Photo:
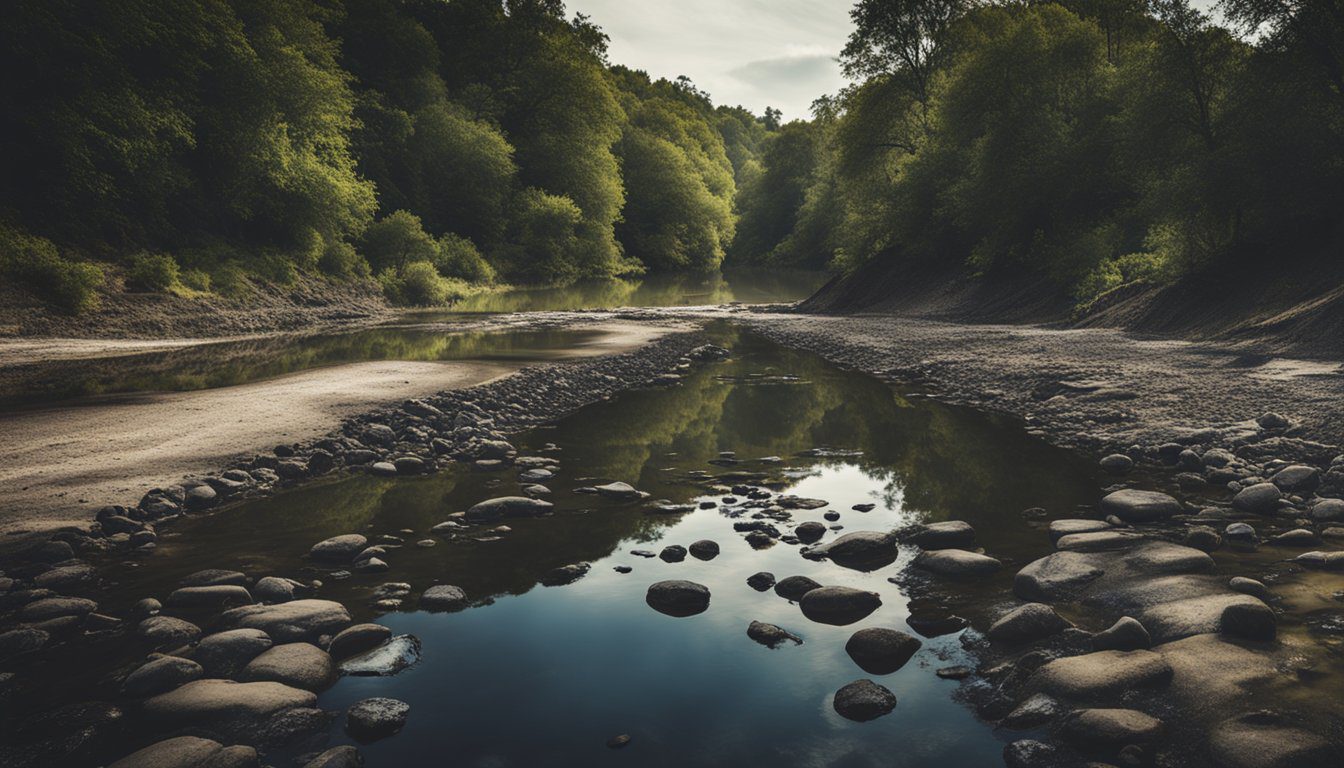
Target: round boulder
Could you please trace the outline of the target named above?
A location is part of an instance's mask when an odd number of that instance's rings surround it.
[[[668,580],[655,583],[649,587],[646,596],[646,603],[656,611],[673,617],[685,617],[702,613],[708,608],[710,600],[710,590],[702,584],[684,580]]]
[[[410,705],[395,699],[378,697],[362,700],[352,705],[347,711],[346,730],[352,737],[365,742],[380,739],[394,734],[401,730],[408,718]]]
[[[1101,501],[1101,512],[1107,516],[1113,515],[1128,523],[1139,523],[1150,522],[1167,518],[1182,512],[1182,506],[1176,499],[1165,493],[1132,489],[1124,489],[1107,495]]]
[[[897,700],[894,694],[888,689],[868,679],[860,679],[847,684],[839,689],[834,696],[833,705],[836,712],[847,719],[859,722],[867,722],[889,713],[896,707]]]
[[[914,637],[898,630],[886,628],[865,628],[854,633],[847,642],[845,647],[846,651],[859,667],[870,674],[883,675],[892,673],[903,667],[922,645],[921,641]]]
[[[816,622],[840,626],[848,625],[861,620],[869,615],[882,604],[878,593],[842,586],[831,586],[814,589],[804,594],[799,604],[803,613],[809,619]]]

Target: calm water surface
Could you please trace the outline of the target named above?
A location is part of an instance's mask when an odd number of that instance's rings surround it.
[[[1003,739],[952,698],[959,683],[936,678],[935,669],[968,661],[955,635],[929,639],[910,663],[894,674],[874,678],[898,695],[897,710],[870,723],[852,723],[834,713],[830,700],[836,688],[865,676],[842,648],[852,631],[869,625],[908,629],[909,599],[888,579],[906,567],[909,555],[871,574],[804,559],[787,543],[756,552],[731,528],[734,519],[718,508],[670,516],[648,514],[642,502],[620,503],[572,493],[573,487],[619,479],[674,502],[717,499],[704,472],[758,471],[786,492],[829,500],[845,530],[884,530],[908,522],[963,518],[975,525],[990,553],[1017,563],[1044,553],[1049,538],[1021,518],[1023,508],[1041,506],[1057,517],[1097,497],[1090,465],[1025,435],[1016,423],[902,394],[888,385],[725,327],[717,330],[736,355],[731,362],[702,367],[677,388],[630,392],[514,440],[524,456],[557,443],[562,470],[551,483],[557,515],[507,522],[513,530],[495,542],[458,541],[395,550],[388,574],[328,582],[317,596],[346,602],[358,620],[375,619],[424,643],[421,663],[390,678],[345,678],[320,696],[319,706],[339,710],[362,698],[387,695],[411,703],[410,720],[402,734],[362,747],[370,767],[448,764],[459,766],[963,766],[999,764]],[[409,529],[414,542],[452,511],[519,489],[515,474],[454,470],[423,479],[386,480],[361,476],[310,486],[177,526],[145,564],[119,571],[112,610],[146,595],[164,596],[182,575],[204,567],[237,568],[253,574],[327,578],[300,559],[312,542],[356,530],[372,536]],[[835,627],[808,622],[794,603],[747,587],[746,577],[763,570],[881,592],[882,609],[853,626]],[[395,612],[378,616],[370,606],[372,589],[384,581],[405,581],[419,592],[434,583],[460,584],[478,604],[460,613]],[[673,577],[703,582],[713,593],[708,612],[689,618],[669,618],[644,605],[648,584]],[[670,563],[629,554],[704,538],[719,542],[723,553],[714,560]],[[1016,569],[1010,566],[993,583],[963,591],[944,607],[973,618],[991,609]],[[769,650],[745,636],[752,619],[776,623],[804,638],[803,646]],[[571,586],[541,587],[536,580],[550,568],[578,561],[592,562],[591,573]],[[826,459],[798,455],[818,445],[862,453]],[[727,469],[707,463],[722,451],[735,451],[744,463]],[[634,738],[624,751],[607,750],[605,740],[623,732]],[[794,522],[824,519],[820,510],[794,512]],[[332,744],[349,741],[338,719],[331,729]],[[868,514],[849,509],[861,501],[878,505]],[[783,465],[752,461],[765,456],[783,456]]]

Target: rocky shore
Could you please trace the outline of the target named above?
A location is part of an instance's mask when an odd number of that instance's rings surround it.
[[[219,472],[148,492],[135,507],[103,506],[89,529],[63,529],[44,543],[5,558],[0,573],[0,702],[7,714],[0,763],[17,766],[95,765],[108,753],[144,746],[113,766],[258,766],[257,748],[290,745],[326,728],[334,714],[315,708],[316,694],[339,674],[392,674],[418,658],[419,642],[372,624],[355,625],[345,605],[318,597],[321,583],[216,569],[190,574],[170,595],[144,598],[129,611],[115,615],[100,611],[104,567],[153,554],[160,531],[182,517],[209,513],[241,500],[260,498],[308,481],[344,473],[402,476],[432,473],[458,461],[484,471],[517,467],[543,481],[550,459],[518,456],[508,435],[552,420],[629,388],[675,385],[684,370],[721,354],[696,333],[676,333],[625,354],[526,368],[502,380],[404,403],[347,420],[335,434],[243,459]],[[14,710],[24,662],[45,653],[77,653],[81,646],[111,638],[130,643],[149,655],[122,680],[117,701],[81,702],[37,715]],[[308,556],[316,561],[369,573],[385,570],[386,545],[353,533],[315,544]],[[360,741],[394,734],[409,715],[404,703],[372,698],[349,708],[344,728]],[[542,499],[519,497],[495,500],[444,522],[456,529],[550,505]],[[417,602],[425,610],[456,610],[468,605],[468,597],[454,585],[427,588]],[[311,756],[308,766],[359,765],[357,750],[339,747]],[[388,584],[381,608],[390,609],[410,595],[410,585]],[[169,734],[170,738],[148,744],[127,734]],[[453,530],[434,531],[441,538],[453,538]]]

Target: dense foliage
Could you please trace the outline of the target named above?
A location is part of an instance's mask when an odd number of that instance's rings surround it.
[[[1071,0],[991,3],[966,0],[860,0],[852,11],[855,27],[841,61],[856,83],[835,97],[818,100],[813,121],[788,124],[767,140],[758,174],[738,184],[740,219],[730,258],[747,262],[820,265],[829,262],[847,270],[875,262],[897,269],[952,268],[984,275],[1036,275],[1085,302],[1122,283],[1246,273],[1273,252],[1277,269],[1329,260],[1338,248],[1344,187],[1344,11],[1338,0],[1224,0],[1219,8],[1233,28],[1221,26],[1183,0]]]
[[[129,290],[204,290],[246,285],[246,274],[284,282],[305,271],[349,280],[376,276],[392,298],[409,303],[437,303],[471,283],[494,280],[549,281],[656,270],[716,269],[732,237],[737,174],[752,164],[770,123],[739,108],[716,108],[686,80],[671,83],[608,65],[603,32],[582,15],[569,19],[560,0],[134,0],[116,4],[52,0],[16,0],[6,8],[0,35],[0,145],[0,275],[33,283],[70,310],[91,304],[110,264]]]

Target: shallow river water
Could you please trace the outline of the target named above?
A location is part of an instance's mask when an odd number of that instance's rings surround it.
[[[410,719],[401,734],[360,747],[370,767],[446,764],[457,766],[963,766],[999,764],[1004,740],[953,697],[959,683],[936,676],[938,668],[970,663],[956,633],[928,639],[905,667],[885,677],[866,674],[845,654],[844,643],[857,628],[887,626],[913,633],[905,621],[915,607],[891,578],[906,568],[911,553],[869,574],[803,558],[789,543],[755,551],[732,526],[756,510],[722,505],[723,494],[708,490],[725,473],[761,473],[748,484],[829,501],[827,508],[793,512],[793,524],[839,511],[841,531],[886,530],[910,522],[964,519],[976,527],[982,544],[1008,564],[998,577],[958,592],[956,602],[933,607],[972,616],[1004,597],[1014,567],[1049,550],[1042,521],[1024,521],[1022,510],[1040,506],[1056,518],[1098,498],[1091,462],[1038,441],[1011,420],[941,404],[720,324],[711,331],[735,352],[731,361],[697,368],[679,387],[628,392],[513,440],[522,455],[553,455],[561,461],[551,487],[554,516],[506,521],[510,531],[489,542],[462,536],[425,549],[412,545],[449,514],[489,497],[518,493],[516,470],[490,474],[459,467],[424,478],[378,479],[361,475],[308,486],[165,529],[156,554],[136,566],[114,565],[108,576],[119,582],[102,602],[116,616],[144,595],[165,596],[187,572],[213,567],[325,581],[317,596],[346,603],[358,621],[372,619],[422,640],[422,660],[393,677],[345,677],[319,696],[318,706],[337,711],[362,698],[387,695],[410,703]],[[824,584],[850,585],[881,593],[883,606],[863,621],[844,628],[808,622],[794,602],[748,587],[747,577],[759,571],[811,577]],[[348,532],[404,537],[408,546],[391,552],[389,573],[336,580],[301,557],[316,540]],[[435,582],[462,586],[475,605],[459,613],[374,610],[371,591],[383,582],[408,582],[417,594]],[[894,691],[899,703],[893,713],[867,723],[848,722],[831,708],[834,690],[859,678],[872,678]],[[644,604],[647,586],[662,579],[689,579],[710,587],[709,610],[688,618],[667,617]],[[717,507],[673,515],[649,514],[646,502],[618,502],[573,492],[574,488],[617,479],[672,502],[716,501]],[[102,656],[50,667],[51,695],[78,684],[87,698],[116,690]],[[630,554],[703,539],[720,543],[719,557],[671,563]],[[771,651],[746,637],[752,619],[778,624],[804,640]],[[581,561],[593,565],[587,576],[567,586],[543,587],[537,580],[551,568]],[[330,728],[330,744],[351,742],[338,718]],[[626,749],[609,750],[604,743],[619,733],[633,737]],[[737,466],[711,465],[721,452],[736,452]],[[877,505],[866,514],[850,508],[863,502]]]

